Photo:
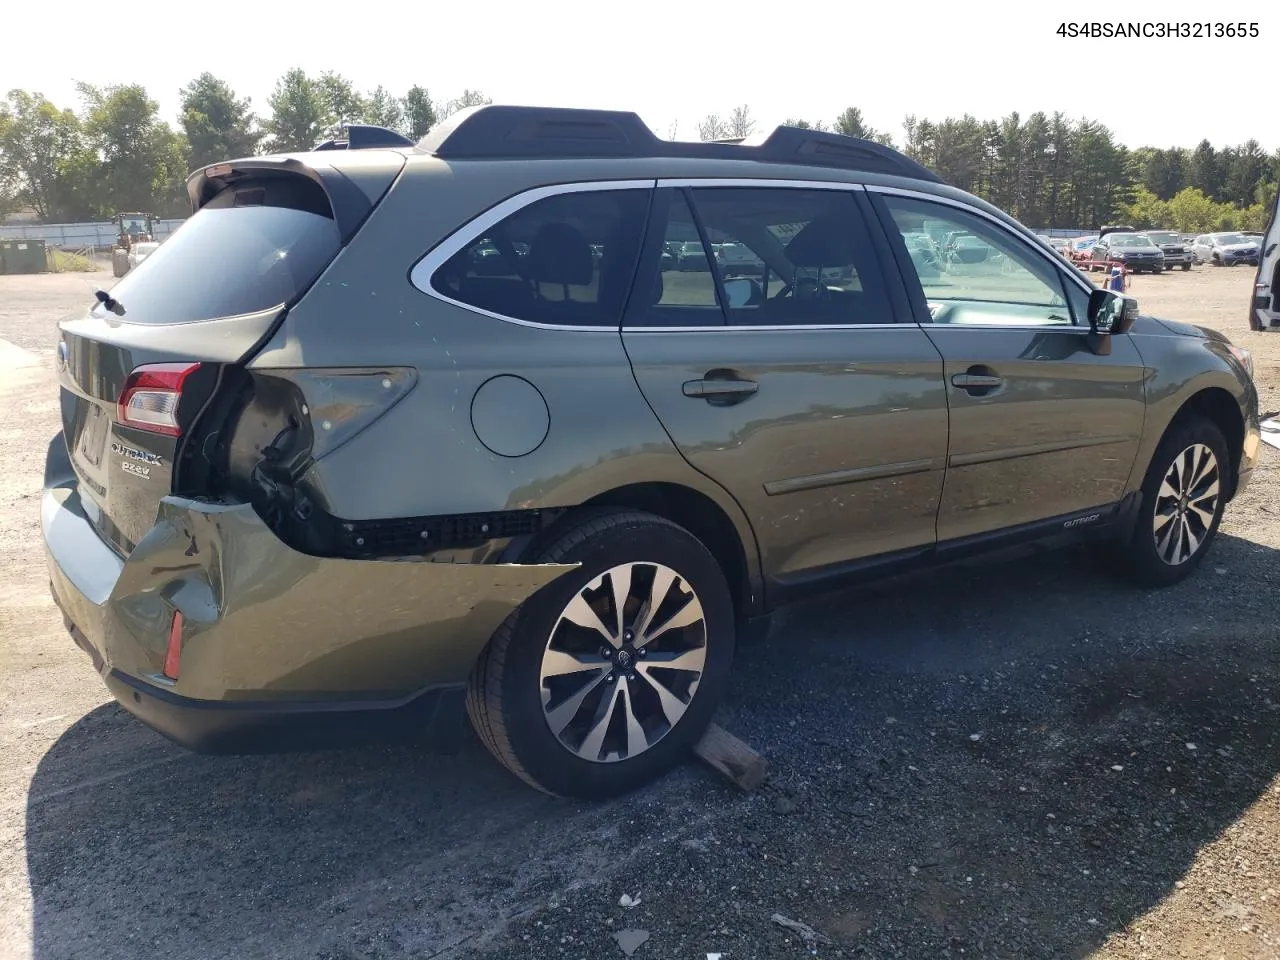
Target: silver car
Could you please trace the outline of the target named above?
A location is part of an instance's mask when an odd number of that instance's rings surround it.
[[[1211,263],[1216,266],[1234,266],[1240,263],[1248,263],[1257,267],[1259,259],[1259,244],[1238,232],[1220,232],[1198,236],[1193,246],[1193,252],[1198,263]]]

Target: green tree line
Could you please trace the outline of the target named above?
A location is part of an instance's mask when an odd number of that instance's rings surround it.
[[[39,93],[14,89],[0,104],[0,216],[26,206],[44,221],[104,219],[117,210],[148,209],[161,215],[182,216],[187,212],[183,183],[189,170],[220,160],[259,153],[303,150],[340,133],[344,122],[381,124],[418,139],[444,116],[464,107],[491,101],[481,92],[468,89],[453,98],[436,99],[418,84],[399,95],[380,86],[363,93],[337,71],[311,75],[295,67],[279,77],[261,112],[218,77],[205,72],[180,90],[180,114],[176,128],[160,118],[157,104],[140,84],[98,88],[80,83],[78,109],[55,105]],[[1145,228],[1164,227],[1188,231],[1261,228],[1280,179],[1280,151],[1268,156],[1255,140],[1219,148],[1204,140],[1194,148],[1126,148],[1103,123],[1056,113],[1010,114],[998,120],[981,120],[969,114],[937,120],[907,115],[900,139],[868,125],[860,109],[851,105],[830,121],[789,117],[788,124],[863,138],[896,147],[954,185],[989,200],[1030,226],[1089,229],[1120,220]],[[738,105],[722,115],[710,114],[697,125],[701,140],[741,139],[758,130],[748,105]]]
[[[44,222],[109,219],[116,211],[150,211],[164,217],[189,214],[184,185],[188,172],[212,162],[261,153],[304,150],[340,132],[344,123],[372,123],[390,127],[417,139],[446,115],[468,106],[490,102],[482,92],[468,89],[453,98],[436,99],[420,84],[397,96],[381,86],[363,93],[341,74],[331,71],[312,76],[300,69],[290,69],[279,78],[261,113],[222,80],[206,71],[180,90],[180,116],[176,128],[160,118],[158,105],[140,84],[99,87],[78,83],[79,109],[56,105],[37,91],[11,90],[0,104],[0,218],[27,207]]]
[[[1095,229],[1109,222],[1123,222],[1144,229],[1164,228],[1190,232],[1221,230],[1261,230],[1274,203],[1280,172],[1280,149],[1268,156],[1256,140],[1219,149],[1204,139],[1194,149],[1145,147],[1132,150],[1119,143],[1108,127],[1090,120],[1037,112],[1024,119],[1016,112],[998,120],[981,121],[970,115],[938,121],[907,115],[900,143],[866,123],[859,108],[850,106],[830,123],[791,117],[786,124],[862,138],[893,146],[938,173],[947,182],[982,197],[1031,227]],[[698,126],[701,139],[742,138],[756,131],[747,106],[739,106],[724,119],[713,113]]]

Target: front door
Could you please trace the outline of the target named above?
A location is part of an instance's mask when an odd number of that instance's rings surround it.
[[[948,424],[941,356],[912,318],[901,279],[882,268],[889,255],[883,234],[868,231],[866,194],[851,185],[699,185],[660,182],[644,254],[624,323],[624,342],[641,390],[688,462],[731,492],[752,519],[767,575],[774,584],[797,585],[878,555],[931,550],[945,461]],[[662,263],[663,242],[707,251],[680,264]],[[725,280],[716,255],[730,243],[733,277]]]
[[[1129,336],[1112,336],[1111,352],[1103,357],[1090,350],[1087,323],[1087,292],[1048,256],[1009,228],[974,211],[917,196],[882,192],[872,194],[894,237],[911,232],[924,220],[949,220],[981,239],[986,255],[934,275],[918,274],[913,292],[929,336],[942,354],[952,420],[947,473],[938,520],[939,544],[1017,527],[1059,522],[1083,525],[1103,521],[1121,498],[1133,468],[1145,418],[1143,362]]]

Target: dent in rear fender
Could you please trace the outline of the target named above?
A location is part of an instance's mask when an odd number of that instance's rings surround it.
[[[289,549],[266,527],[248,505],[203,504],[171,497],[161,503],[156,524],[127,560],[107,605],[134,637],[150,637],[152,647],[167,636],[169,606],[179,608],[187,622],[177,694],[202,699],[308,698],[403,695],[436,685],[462,683],[493,632],[520,603],[579,564],[451,564],[409,561],[370,561],[311,557]]]

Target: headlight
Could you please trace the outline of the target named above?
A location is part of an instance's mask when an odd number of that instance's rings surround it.
[[[1254,363],[1251,353],[1248,349],[1231,344],[1229,348],[1231,352],[1241,364],[1251,381],[1254,379]]]

